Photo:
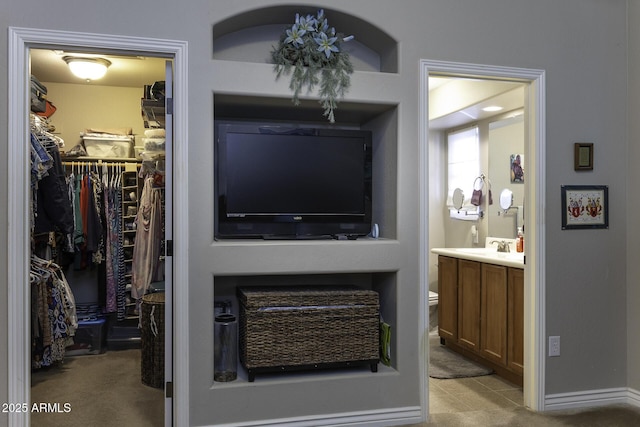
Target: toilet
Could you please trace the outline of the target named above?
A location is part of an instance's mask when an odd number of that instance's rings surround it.
[[[438,313],[437,309],[438,301],[438,293],[429,290],[429,331],[436,329],[438,325]]]

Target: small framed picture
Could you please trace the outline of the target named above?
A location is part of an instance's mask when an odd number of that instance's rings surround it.
[[[608,186],[570,186],[566,185],[561,187],[562,209],[562,229],[570,229],[609,228],[608,198]]]
[[[574,143],[574,170],[579,171],[584,171],[593,170],[594,143]]]
[[[524,173],[524,154],[510,154],[510,179],[511,183],[524,183],[525,178]]]

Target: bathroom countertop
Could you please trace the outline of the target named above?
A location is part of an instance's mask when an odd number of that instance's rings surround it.
[[[525,260],[524,253],[512,252],[499,252],[494,248],[432,248],[431,252],[441,255],[480,262],[517,268],[524,268]]]

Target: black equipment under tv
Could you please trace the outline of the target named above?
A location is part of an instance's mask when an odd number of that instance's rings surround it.
[[[355,238],[366,235],[371,231],[372,181],[372,136],[370,131],[350,129],[316,128],[283,125],[217,122],[215,127],[216,209],[215,238],[311,239],[318,238]]]

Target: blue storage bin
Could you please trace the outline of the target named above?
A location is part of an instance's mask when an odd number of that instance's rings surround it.
[[[99,354],[104,352],[106,339],[105,330],[106,319],[102,318],[97,320],[81,321],[78,322],[78,328],[75,333],[73,345],[67,346],[65,354],[67,356],[73,356],[91,354]]]

